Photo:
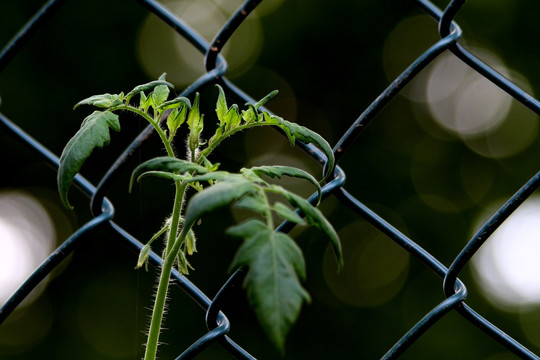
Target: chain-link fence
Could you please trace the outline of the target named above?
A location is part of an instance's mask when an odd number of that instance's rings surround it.
[[[333,177],[323,186],[323,198],[336,198],[341,206],[345,205],[405,250],[441,279],[446,298],[426,314],[381,357],[387,359],[399,358],[425,334],[450,314],[458,314],[469,323],[506,347],[508,351],[524,359],[539,359],[534,353],[492,323],[466,302],[468,291],[465,283],[459,280],[459,276],[480,248],[505,221],[540,186],[540,172],[534,175],[487,220],[447,267],[436,257],[391,224],[375,209],[368,206],[351,194],[349,187],[355,188],[355,183],[344,184],[348,168],[339,161],[346,155],[351,156],[351,148],[365,129],[409,83],[443,54],[453,56],[520,102],[533,113],[540,114],[540,103],[517,85],[485,63],[461,45],[462,30],[454,20],[466,0],[453,0],[443,12],[429,1],[417,0],[414,5],[437,22],[440,39],[433,43],[396,78],[349,126],[336,143],[334,151],[338,165]],[[143,145],[151,139],[152,127],[146,127],[137,135],[96,183],[90,182],[80,175],[76,176],[75,183],[91,201],[92,217],[60,245],[6,302],[0,312],[0,322],[4,322],[34,289],[72,254],[82,248],[87,249],[86,234],[98,230],[114,238],[120,238],[122,243],[136,252],[144,245],[120,226],[113,218],[115,214],[113,203],[107,196],[133,157],[139,154]],[[235,32],[240,29],[261,0],[247,1],[229,18],[209,43],[184,21],[159,2],[152,0],[139,0],[140,4],[189,42],[191,46],[204,55],[205,74],[192,81],[179,95],[189,97],[215,84],[221,85],[228,96],[241,103],[254,100],[227,78],[227,60],[220,54]],[[223,309],[231,292],[236,292],[245,272],[240,270],[233,274],[212,299],[187,278],[175,273],[173,282],[195,302],[205,310],[206,315],[201,314],[201,321],[205,321],[208,332],[202,334],[177,359],[190,359],[202,354],[211,344],[218,344],[235,357],[241,359],[252,359],[260,355],[251,354],[229,336],[230,323]],[[27,23],[4,48],[0,56],[0,71],[4,70],[13,58],[25,48],[33,36],[37,36],[43,26],[61,14],[61,8],[71,2],[49,0]],[[3,131],[19,141],[54,168],[58,168],[59,160],[57,155],[33,139],[26,131],[33,133],[31,128],[23,129],[17,125],[16,113],[13,121],[0,112]],[[327,160],[322,153],[312,146],[299,145],[323,167]],[[150,258],[150,263],[158,268],[161,263],[160,257],[153,253]],[[111,46],[122,40],[122,36],[111,36]],[[280,230],[291,231],[290,227],[284,224]],[[340,358],[340,349],[334,349],[336,358]],[[452,346],[466,348],[465,344],[456,343]],[[384,337],[386,334],[371,334],[375,337]],[[463,355],[463,358],[474,358],[474,355]],[[339,77],[339,69],[333,69],[334,73]],[[362,341],[369,342],[373,340],[365,337]],[[434,353],[432,358],[443,358]]]

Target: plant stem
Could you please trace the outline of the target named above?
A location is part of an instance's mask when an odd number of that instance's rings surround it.
[[[168,290],[170,276],[174,262],[174,257],[165,257],[162,268],[155,300],[152,315],[145,353],[144,360],[156,360],[157,350],[161,328]]]
[[[166,248],[157,291],[154,303],[145,352],[144,360],[156,360],[157,351],[166,302],[169,285],[169,281],[176,256],[170,256],[172,248],[176,239],[184,198],[186,188],[187,184],[184,184],[180,181],[175,181],[175,197],[168,238],[166,244]],[[131,111],[141,116],[152,125],[160,137],[169,157],[175,158],[175,154],[165,133],[159,124],[158,119],[153,119],[147,114],[139,109],[127,105],[123,109]]]
[[[241,125],[237,127],[226,132],[213,141],[208,147],[200,151],[199,155],[195,162],[199,164],[203,161],[203,157],[208,157],[211,152],[224,140],[237,132],[239,132],[247,129],[256,127],[261,126],[266,126],[270,125],[266,122],[254,122],[247,124]],[[275,124],[270,124],[273,125]]]

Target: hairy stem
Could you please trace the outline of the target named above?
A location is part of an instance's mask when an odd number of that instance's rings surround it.
[[[157,355],[157,351],[166,302],[169,285],[169,281],[176,256],[169,256],[173,245],[176,239],[184,199],[185,191],[187,185],[179,181],[175,181],[175,197],[168,238],[166,244],[166,248],[157,291],[154,303],[145,352],[144,360],[155,360]],[[169,157],[175,158],[175,154],[165,133],[159,124],[158,119],[153,119],[147,114],[139,109],[127,105],[123,109],[131,111],[141,116],[151,124],[160,137]]]
[[[169,280],[174,262],[174,257],[165,257],[159,281],[158,288],[154,304],[145,353],[144,360],[155,360],[156,358],[159,339],[165,307],[169,284]]]

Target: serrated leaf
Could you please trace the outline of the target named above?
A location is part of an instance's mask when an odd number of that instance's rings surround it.
[[[80,169],[85,161],[96,147],[101,148],[110,142],[110,138],[109,127],[116,131],[120,131],[120,124],[117,115],[109,111],[95,111],[84,119],[80,129],[70,140],[65,147],[61,155],[59,162],[60,162],[57,179],[59,192],[62,203],[68,208],[72,208],[68,200],[68,192],[74,177]]]
[[[237,236],[239,235],[245,239],[238,251],[233,262],[233,267],[248,266],[249,270],[244,282],[249,300],[264,330],[277,348],[283,351],[286,337],[292,326],[297,321],[303,302],[310,302],[310,296],[300,283],[300,279],[305,279],[305,262],[301,250],[289,236],[280,232],[274,232],[258,220],[250,220],[245,223],[228,231],[229,235]]]
[[[316,188],[319,196],[319,202],[322,196],[322,190],[320,185],[316,179],[310,174],[305,171],[298,168],[287,166],[260,166],[250,168],[254,173],[260,176],[263,174],[272,177],[276,177],[280,178],[284,175],[291,177],[301,178],[308,181],[313,184]]]
[[[246,196],[240,199],[235,205],[236,207],[251,210],[260,213],[265,213],[268,209],[268,205],[260,196],[250,195],[251,196]]]
[[[166,81],[163,75],[166,75],[164,74],[157,80],[156,80],[140,85],[137,86],[126,95],[125,97],[129,102],[129,99],[143,91],[147,91],[152,90],[157,86],[164,85],[170,88],[170,89],[174,89],[174,85],[169,82]]]
[[[320,211],[305,199],[281,187],[273,187],[276,189],[280,188],[280,192],[287,201],[294,207],[296,207],[304,213],[308,223],[317,227],[327,235],[333,247],[339,266],[342,267],[343,263],[341,244],[337,233],[331,224]]]
[[[297,224],[305,224],[305,222],[300,215],[299,215],[284,204],[280,202],[276,202],[273,207],[276,213],[286,220],[290,221]]]
[[[178,108],[175,108],[168,114],[166,122],[169,132],[168,141],[170,142],[173,138],[179,126],[176,121],[176,119],[178,115]]]
[[[188,109],[187,106],[183,106],[179,111],[179,108],[174,108],[171,112],[167,118],[167,124],[169,131],[169,142],[175,136],[176,132],[181,125],[185,122]]]
[[[216,113],[220,124],[224,124],[224,117],[227,112],[227,104],[225,95],[223,90],[221,86],[217,85],[215,86],[217,87],[219,92],[218,97],[216,104]]]
[[[236,128],[241,122],[241,118],[239,112],[238,106],[234,103],[229,109],[225,115],[224,117],[225,123],[225,132],[229,131]]]
[[[168,157],[156,157],[141,164],[134,169],[131,175],[129,186],[130,193],[135,180],[138,179],[142,174],[154,171],[155,172],[178,173],[184,173],[188,171],[196,171],[200,173],[206,173],[208,170],[204,167],[188,161],[176,158]]]
[[[245,195],[255,193],[258,189],[250,182],[240,178],[235,178],[235,180],[221,181],[212,186],[207,188],[202,191],[195,194],[189,201],[185,211],[184,226],[189,228],[200,218],[204,215],[215,210],[216,209],[230,204],[234,201],[239,199]]]
[[[118,94],[111,94],[107,93],[100,95],[95,95],[81,101],[76,104],[73,109],[77,108],[81,105],[92,105],[96,107],[103,108],[109,108],[115,106],[121,105],[123,102],[124,93]]]
[[[324,174],[322,181],[326,180],[326,179],[334,169],[335,159],[332,149],[326,140],[321,136],[315,132],[303,126],[290,122],[278,117],[273,117],[278,121],[279,125],[286,133],[292,145],[294,145],[296,138],[308,144],[311,143],[318,147],[326,156],[328,160],[326,174]]]
[[[158,85],[151,94],[154,106],[158,107],[164,103],[167,99],[169,95],[170,91],[168,87],[165,85]]]
[[[259,116],[252,104],[248,104],[249,108],[246,110],[242,110],[242,112],[241,116],[245,123],[248,124],[259,120]]]

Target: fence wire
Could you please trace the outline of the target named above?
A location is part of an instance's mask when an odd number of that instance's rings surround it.
[[[471,239],[447,268],[440,261],[393,226],[378,214],[349,193],[344,186],[346,171],[337,165],[333,178],[323,186],[323,197],[335,197],[416,258],[434,273],[441,278],[446,299],[426,314],[388,350],[382,359],[397,359],[414,343],[436,323],[451,312],[457,313],[522,359],[540,359],[537,355],[508,335],[466,304],[467,288],[458,278],[463,269],[482,245],[487,241],[494,232],[540,185],[540,171],[536,174],[499,208]],[[351,125],[333,148],[337,164],[367,126],[388,103],[417,75],[442,53],[449,52],[535,113],[540,115],[540,102],[472,54],[459,44],[463,32],[453,20],[466,0],[453,0],[443,12],[428,0],[416,0],[417,6],[438,22],[440,38],[419,57],[381,93]],[[77,230],[47,258],[12,296],[0,310],[0,324],[4,321],[35,287],[80,246],[84,234],[97,227],[120,236],[127,247],[139,251],[144,245],[113,221],[114,205],[105,197],[127,162],[148,138],[153,129],[150,125],[142,131],[115,161],[97,185],[92,184],[80,175],[76,176],[74,182],[90,199],[93,218]],[[213,84],[220,84],[228,96],[240,102],[253,102],[251,98],[226,77],[227,63],[221,55],[221,51],[232,35],[262,0],[247,0],[228,20],[210,43],[188,26],[186,22],[155,0],[138,0],[140,4],[191,43],[193,47],[204,54],[206,73],[188,86],[179,96],[189,96]],[[193,359],[212,343],[218,343],[237,359],[256,359],[228,336],[230,325],[228,318],[221,310],[230,291],[239,285],[246,272],[241,268],[232,275],[212,300],[189,280],[178,273],[173,272],[173,282],[187,294],[206,311],[205,321],[208,331],[182,353],[176,359]],[[64,0],[49,0],[27,23],[0,52],[0,72],[52,15],[60,8]],[[18,140],[55,168],[59,166],[58,156],[40,144],[1,112],[0,119],[4,131]],[[324,167],[327,159],[316,147],[301,144],[302,148]],[[153,252],[150,257],[150,263],[158,268],[163,260]],[[291,231],[292,225],[284,223],[280,226],[280,231]]]

